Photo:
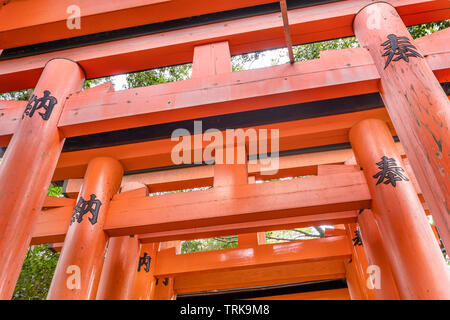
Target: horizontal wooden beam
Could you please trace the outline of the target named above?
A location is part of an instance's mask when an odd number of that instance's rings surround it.
[[[169,231],[163,232],[156,232],[139,235],[139,239],[143,243],[157,242],[175,240],[189,240],[203,238],[207,238],[257,232],[280,230],[286,230],[290,229],[324,225],[331,225],[356,222],[358,216],[357,211],[348,211],[344,212],[326,213],[277,219],[264,220],[253,222],[238,223],[225,225],[220,225],[208,227],[202,227]]]
[[[115,2],[80,0],[75,2],[68,0],[43,0],[39,1],[29,0],[25,1],[7,1],[0,12],[0,20],[4,22],[0,27],[0,42],[3,49],[45,42],[114,30],[201,15],[216,12],[252,6],[273,2],[273,0],[231,0],[220,2],[214,2],[203,0],[192,1],[188,0],[123,0]],[[70,6],[75,4],[79,7],[80,28],[67,28],[67,20],[77,11],[67,12]],[[52,11],[41,9],[51,7]],[[69,22],[73,22],[70,18]]]
[[[185,229],[181,229],[162,232],[157,232],[142,234],[138,235],[141,243],[145,243],[160,242],[176,240],[188,240],[213,237],[265,231],[282,230],[314,226],[355,223],[358,215],[356,211],[348,211],[344,212],[326,213],[286,218],[265,220],[242,223]],[[57,243],[61,244],[64,240],[68,225],[73,213],[73,207],[66,207],[59,210],[43,210],[40,215],[32,236],[31,245],[51,243]]]
[[[371,200],[364,177],[360,171],[354,173],[309,177],[284,181],[278,181],[229,187],[218,187],[206,190],[168,194],[129,200],[125,199],[111,201],[108,216],[105,223],[104,229],[111,236],[116,236],[130,234],[139,234],[197,227],[204,227],[227,224],[315,214],[333,212],[356,210],[370,207]]]
[[[111,86],[90,89],[71,96],[66,102],[59,126],[66,137],[71,137],[159,124],[221,115],[310,102],[378,92],[377,82],[379,77],[370,57],[365,49],[356,48],[324,51],[321,59],[299,62],[292,65],[285,65],[255,70],[250,70],[176,82],[115,92],[111,91]],[[421,39],[418,42],[441,82],[450,81],[450,30],[446,29]],[[24,108],[23,103],[0,102],[1,111],[0,146],[7,145],[22,115]]]
[[[370,57],[365,49],[355,48],[324,51],[321,59],[255,70],[250,70],[213,76],[202,79],[193,79],[115,92],[111,91],[111,86],[90,89],[71,96],[66,102],[59,126],[66,137],[71,137],[159,124],[242,112],[297,104],[297,109],[302,107],[303,103],[378,92],[377,82],[379,77]],[[431,66],[441,82],[450,81],[450,30],[446,29],[421,39],[418,43],[422,46]],[[22,115],[24,108],[23,103],[0,102],[1,109],[0,146],[7,145]],[[301,109],[297,118],[303,118]],[[304,105],[306,111],[312,106]],[[312,117],[313,113],[305,116]],[[339,112],[332,109],[332,113]]]
[[[224,270],[213,272],[205,272],[194,274],[186,274],[182,276],[176,276],[174,283],[174,289],[178,294],[187,293],[252,287],[281,284],[327,280],[345,278],[345,268],[343,260],[332,260],[328,261],[319,261],[276,265],[265,267],[235,270]]]
[[[257,138],[264,128],[269,138],[272,129],[279,130],[279,151],[293,150],[319,146],[344,143],[348,143],[348,132],[352,126],[363,119],[372,118],[382,119],[390,124],[390,120],[384,108],[376,109],[338,115],[293,121],[258,126],[250,128],[243,128],[244,130],[253,129]],[[116,146],[61,153],[54,175],[52,180],[62,180],[70,178],[78,178],[83,177],[88,161],[97,156],[112,156],[121,162],[126,172],[143,169],[173,166],[172,151],[179,142],[168,139],[161,139],[152,141]],[[196,138],[193,134],[191,138],[191,146],[186,152],[193,154],[195,150],[201,150],[202,154],[205,147],[209,145],[211,141],[204,141],[200,137],[201,145],[194,142]],[[259,145],[266,143],[265,138],[259,141],[249,138],[246,143],[248,148],[251,140]],[[257,170],[261,172],[270,170],[260,165]],[[224,130],[222,131],[224,144],[226,142]],[[270,141],[266,142],[270,152]],[[395,136],[395,131],[391,125],[392,133]],[[208,158],[203,160],[212,160]]]
[[[131,183],[141,183],[147,186],[148,190],[152,193],[212,186],[213,182],[214,168],[210,165],[183,168],[178,168],[149,172],[125,175],[122,180],[122,186]],[[336,164],[341,164],[353,158],[354,154],[351,148],[327,151],[315,152],[283,156],[279,157],[279,169],[276,173],[265,175],[260,174],[265,171],[259,160],[256,164],[248,164],[248,175],[253,176],[258,180],[276,179],[280,178],[310,175],[317,175],[319,165]],[[80,189],[83,183],[83,178],[65,180],[62,193],[71,198],[77,198]],[[398,141],[396,144],[398,152],[403,156],[406,154]],[[152,148],[142,148],[142,150],[148,150]]]
[[[339,223],[339,221],[353,221],[356,217],[354,210],[369,208],[371,201],[363,175],[359,172],[316,177],[308,177],[285,181],[278,181],[238,186],[234,188],[218,187],[207,190],[177,193],[129,199],[113,198],[103,230],[111,236],[117,236],[137,234],[144,235],[141,240],[145,242],[161,239],[174,240],[200,238],[206,236],[230,234],[329,223]],[[34,230],[32,244],[59,242],[63,242],[73,211],[73,205],[41,211]]]
[[[74,211],[74,206],[64,206],[66,207],[53,208],[41,211],[39,215],[33,230],[30,245],[64,242],[65,236],[67,232],[69,225],[71,219]]]
[[[283,23],[279,12],[264,15],[149,35],[42,54],[35,56],[14,59],[0,62],[0,92],[4,92],[34,87],[46,62],[53,58],[62,57],[77,61],[85,70],[88,78],[93,78],[142,70],[192,61],[194,46],[209,43],[227,40],[230,45],[231,54],[236,54],[279,47],[284,45]],[[371,1],[367,0],[350,0],[291,10],[289,12],[290,25],[293,44],[305,43],[353,35],[352,22],[357,12]],[[445,1],[417,0],[393,0],[389,2],[394,5],[406,24],[410,25],[442,20],[448,18],[450,9]]]
[[[351,258],[351,252],[350,241],[344,236],[338,236],[336,237],[322,238],[318,239],[294,241],[285,243],[259,245],[252,248],[238,249],[230,249],[182,254],[177,255],[174,250],[165,250],[158,252],[154,272],[155,277],[161,278],[168,277],[176,277],[191,274],[193,275],[206,272],[218,271],[237,270],[275,265],[295,263],[304,263],[318,261],[342,260]]]
[[[47,196],[44,203],[42,207],[45,208],[54,208],[67,206],[72,207],[76,206],[75,205],[75,199],[65,198],[63,197]]]
[[[366,49],[360,48],[352,48],[326,51],[322,52],[321,58],[297,63],[253,70],[228,73],[201,78],[193,78],[182,81],[120,91],[103,94],[84,92],[72,95],[67,101],[58,126],[66,137],[70,137],[96,133],[213,116],[310,102],[378,92],[378,84],[379,76]],[[450,81],[450,30],[446,29],[438,39],[432,38],[441,45],[441,51],[429,54],[426,45],[429,41],[422,41],[425,48],[421,48],[432,69],[436,72],[440,82]]]

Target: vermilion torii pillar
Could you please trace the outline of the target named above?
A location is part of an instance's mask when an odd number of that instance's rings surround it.
[[[446,248],[450,249],[450,136],[449,132],[450,120],[450,105],[449,101],[419,48],[415,47],[414,42],[396,10],[389,3],[379,2],[367,6],[358,13],[354,21],[354,32],[361,45],[369,50],[381,78],[380,85],[380,93],[416,176],[426,201],[430,209]]]
[[[358,227],[356,223],[346,224],[345,228],[348,238],[351,243],[352,247],[352,263],[355,270],[355,277],[361,289],[362,299],[367,300],[376,300],[376,295],[373,287],[367,285],[367,281],[369,276],[367,272],[368,268],[368,262],[366,256],[365,248],[364,244],[361,239]]]
[[[83,185],[79,194],[74,212],[66,236],[64,244],[49,291],[47,299],[62,300],[91,300],[95,299],[103,265],[107,240],[107,236],[103,229],[105,219],[111,199],[120,186],[124,169],[117,160],[107,157],[99,157],[90,161],[84,179]]]
[[[393,276],[392,271],[381,236],[372,211],[367,209],[359,214],[358,218],[358,222],[361,238],[364,245],[370,270],[369,271],[372,277],[372,283],[376,296],[378,300],[398,300],[399,296],[396,284]]]
[[[155,284],[153,296],[152,298],[155,300],[176,300],[177,295],[174,289],[174,278],[172,277],[162,279],[156,279]],[[164,250],[173,250],[177,254],[181,254],[181,241],[174,240],[176,241],[172,241],[160,242],[158,252]],[[155,258],[158,259],[158,253]]]
[[[124,236],[120,237],[114,237],[109,239],[106,257],[103,267],[96,297],[97,300],[131,300],[133,295],[138,264],[140,244],[137,236]]]
[[[156,279],[154,276],[154,270],[155,260],[158,250],[160,243],[147,243],[141,245],[140,255],[139,259],[134,291],[133,300],[154,300],[156,289]]]
[[[372,207],[383,241],[401,299],[450,299],[450,274],[440,249],[436,242],[435,238],[415,189],[404,169],[401,157],[398,153],[388,127],[383,121],[376,119],[366,119],[355,125],[350,131],[350,140],[357,160],[364,172],[372,198]]]
[[[53,59],[47,63],[37,85],[19,122],[0,167],[0,299],[11,299],[31,237],[31,232],[45,199],[50,182],[65,140],[58,130],[57,125],[67,96],[81,89],[85,76],[81,68],[74,62],[67,59]]]
[[[105,260],[101,274],[100,281],[96,297],[97,300],[129,300],[133,299],[135,284],[139,262],[140,244],[137,236],[129,236],[113,237],[109,239],[107,251]],[[147,188],[144,184],[138,183],[129,183],[121,187],[121,193],[117,194],[114,199],[127,199],[146,196],[149,194]]]

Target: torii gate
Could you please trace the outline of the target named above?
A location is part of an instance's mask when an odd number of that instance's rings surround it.
[[[33,1],[9,2],[0,10],[0,46],[4,49],[0,58],[0,92],[36,87],[29,102],[1,101],[0,143],[8,147],[0,167],[0,298],[10,299],[29,244],[64,242],[48,299],[172,299],[179,295],[201,291],[346,279],[346,287],[277,296],[286,299],[340,298],[365,299],[450,299],[450,275],[425,212],[431,212],[444,245],[450,247],[449,218],[449,100],[441,85],[450,80],[450,31],[446,29],[413,41],[405,26],[447,19],[450,15],[447,1],[403,0],[376,2],[366,0],[320,1],[305,7],[294,0],[289,8],[269,0],[228,1],[219,5],[197,0],[195,7],[182,0],[125,1],[120,4],[80,2],[82,29],[66,29],[66,2],[48,0],[55,13],[29,22],[22,19],[24,5],[33,8]],[[176,143],[169,138],[173,128],[191,128],[193,120],[201,120],[209,128],[217,127],[224,136],[227,128],[279,129],[279,169],[270,179],[307,175],[315,176],[255,184],[265,170],[261,162],[226,165],[219,164],[188,167],[173,166],[171,153]],[[322,52],[319,59],[254,70],[231,72],[231,55],[347,36],[355,34],[362,47]],[[108,84],[80,92],[84,79],[194,61],[192,79],[117,92]],[[265,244],[261,232],[325,224],[344,225],[325,238],[281,244]],[[180,240],[239,233],[239,248],[182,255],[175,252]],[[50,181],[65,180],[65,193],[78,200],[45,198]],[[382,286],[370,288],[366,285],[368,265],[380,266]],[[212,189],[148,197],[148,192],[170,191],[211,185]],[[190,152],[203,151],[209,144],[193,134]],[[79,286],[67,286],[67,280],[75,265],[81,273]],[[249,141],[235,147],[250,157]],[[76,37],[69,47],[59,40]],[[106,260],[102,256],[109,242]],[[401,145],[391,137],[398,136]]]

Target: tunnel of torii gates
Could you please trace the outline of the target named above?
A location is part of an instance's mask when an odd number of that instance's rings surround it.
[[[184,298],[287,299],[450,299],[450,276],[443,252],[450,247],[450,141],[449,136],[450,28],[412,40],[406,27],[450,18],[449,1],[421,0],[280,1],[262,0],[195,1],[179,0],[78,1],[80,19],[68,17],[70,1],[52,0],[3,1],[0,12],[0,92],[34,88],[30,101],[0,101],[0,145],[6,148],[0,167],[0,299],[11,299],[28,246],[47,243],[61,252],[47,299],[180,299]],[[83,80],[192,62],[191,79],[119,91],[110,82],[82,91]],[[287,46],[291,63],[259,69],[232,72],[231,55]],[[361,47],[320,52],[320,59],[293,63],[292,45],[335,39],[355,35]],[[238,234],[238,248],[181,254],[180,241]],[[329,225],[322,238],[266,244],[265,231]],[[181,141],[170,137],[177,128],[187,129],[192,135],[183,137],[185,153],[192,163],[175,164],[171,156]],[[224,139],[228,128],[257,133],[211,148],[206,131],[214,128],[214,141]],[[63,198],[46,196],[50,182],[63,182]],[[267,160],[276,161],[277,171],[267,167]],[[267,158],[261,145],[269,146],[272,157]],[[194,133],[195,121],[201,121],[202,131]],[[217,161],[225,154],[235,161]],[[186,188],[195,191],[165,193]]]

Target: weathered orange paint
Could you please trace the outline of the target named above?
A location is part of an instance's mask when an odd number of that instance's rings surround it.
[[[387,57],[383,56],[385,50],[382,44],[387,40],[389,34],[406,37],[413,46],[414,42],[395,8],[389,4],[380,2],[367,6],[357,14],[354,23],[355,33],[360,43],[369,50],[381,78],[380,85],[380,92],[393,123],[422,190],[425,199],[431,211],[444,243],[448,249],[450,245],[450,145],[449,127],[450,123],[450,102],[432,71],[431,67],[423,57],[409,57],[409,62],[403,60],[393,61],[386,65]],[[420,47],[416,49],[418,53],[424,55]]]
[[[106,245],[108,238],[103,229],[111,198],[118,191],[121,181],[123,173],[123,169],[120,163],[113,158],[99,157],[90,161],[85,177],[83,185],[78,198],[89,199],[93,193],[102,204],[98,213],[97,223],[93,224],[88,220],[89,214],[85,215],[80,223],[76,221],[69,226],[62,251],[57,265],[47,298],[53,300],[78,299],[82,300],[87,299],[93,300],[96,296],[104,260]],[[71,275],[70,272],[76,275],[77,271],[70,271],[67,275],[68,269],[71,265],[78,268],[80,277],[79,288],[69,288],[67,284]]]
[[[377,185],[378,177],[374,177],[381,169],[376,165],[385,156],[394,160],[398,167],[403,167],[401,157],[395,149],[394,142],[386,125],[382,120],[368,119],[359,123],[350,130],[350,139],[357,161],[363,169],[372,198],[372,208],[378,225],[383,234],[383,240],[397,286],[401,299],[450,299],[450,274],[441,252],[436,242],[417,194],[411,181],[396,181],[396,186],[382,182]]]
[[[212,76],[232,72],[230,51],[228,41],[224,41],[220,42],[197,46],[194,47],[194,53],[192,69],[192,78],[198,78]]]
[[[156,283],[155,282],[156,278],[153,276],[154,272],[154,268],[156,261],[156,257],[159,245],[159,243],[149,243],[141,245],[140,253],[139,257],[144,257],[145,254],[150,257],[150,267],[148,273],[142,267],[137,273],[133,295],[132,300],[154,300]]]
[[[48,62],[33,93],[39,98],[44,97],[44,90],[49,90],[51,94],[57,101],[48,120],[44,120],[38,113],[43,111],[38,109],[32,117],[26,116],[22,118],[23,108],[13,137],[3,158],[0,168],[0,204],[1,208],[0,231],[0,258],[2,262],[0,266],[0,299],[7,299],[11,298],[31,238],[31,234],[38,215],[45,200],[47,191],[65,139],[60,133],[57,127],[67,96],[81,88],[84,78],[83,72],[77,64],[65,59],[56,59]]]
[[[389,247],[385,249],[381,236],[380,231],[377,225],[372,211],[366,208],[358,217],[358,223],[367,258],[368,264],[379,268],[380,273],[376,275],[376,271],[372,271],[374,277],[379,277],[379,279],[373,279],[376,280],[374,289],[378,300],[398,300],[399,296],[396,284],[392,272],[391,266],[386,253]]]
[[[0,92],[9,91],[33,87],[44,62],[52,58],[64,56],[80,63],[86,71],[88,78],[93,78],[188,62],[192,61],[193,47],[200,44],[229,40],[232,55],[249,52],[281,47],[285,45],[282,19],[278,12],[268,14],[170,31],[103,43],[42,54],[38,56],[17,59],[0,63]],[[290,10],[289,15],[290,28],[293,43],[298,44],[349,36],[353,34],[351,23],[355,15],[369,0],[350,0],[343,2],[338,2]],[[390,0],[396,6],[408,25],[424,23],[446,19],[449,15],[448,4],[444,1],[414,0]],[[108,19],[107,29],[122,19]],[[32,41],[34,37],[12,37],[18,41],[25,39]],[[208,4],[208,9],[202,8],[208,11],[213,4]],[[88,31],[82,27],[78,32]],[[57,31],[53,29],[48,34],[53,34]],[[186,7],[195,6],[190,3]],[[117,15],[117,11],[109,14]],[[134,15],[129,15],[133,21]]]

